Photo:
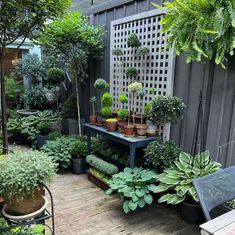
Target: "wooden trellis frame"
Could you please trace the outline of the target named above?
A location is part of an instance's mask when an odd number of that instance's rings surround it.
[[[131,66],[136,68],[138,71],[138,75],[136,81],[141,82],[146,91],[146,95],[143,100],[137,99],[137,113],[141,111],[141,105],[143,101],[145,106],[150,101],[153,96],[149,90],[153,87],[156,91],[156,95],[172,95],[173,91],[174,73],[174,62],[172,50],[164,50],[166,47],[166,35],[162,33],[162,26],[160,22],[164,15],[164,11],[156,9],[151,11],[145,12],[113,21],[111,23],[111,42],[110,49],[111,53],[110,58],[110,91],[114,99],[114,108],[116,111],[119,107],[118,97],[121,92],[128,94],[128,86],[131,82],[130,78],[127,78],[126,73],[126,69]],[[132,48],[129,48],[127,44],[128,35],[132,33],[136,33],[141,41],[142,46],[150,48],[150,53],[143,62],[140,56],[133,54]],[[159,127],[159,132],[165,139],[169,139],[170,131],[170,125],[166,125],[163,127]],[[112,48],[119,48],[123,50],[124,54],[118,60],[117,57],[112,55]],[[119,71],[122,70],[122,74],[123,82],[120,82],[120,78]],[[142,72],[144,67],[145,73]]]

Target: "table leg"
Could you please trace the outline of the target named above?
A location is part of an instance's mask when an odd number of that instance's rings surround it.
[[[135,159],[136,147],[134,146],[130,146],[129,159],[130,164],[130,168],[134,168],[135,166]]]
[[[89,130],[87,130],[87,143],[88,149],[88,153],[91,154],[91,134]]]

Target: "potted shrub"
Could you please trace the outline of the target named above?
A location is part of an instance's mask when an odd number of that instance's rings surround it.
[[[95,108],[95,104],[97,101],[96,97],[94,96],[92,97],[91,97],[90,101],[92,104],[92,115],[90,115],[90,123],[92,124],[96,124],[97,118],[96,117]]]
[[[43,145],[45,145],[48,139],[48,135],[50,131],[51,123],[45,122],[38,124],[38,128],[37,128],[39,133],[37,135],[37,146],[39,150]]]
[[[8,214],[26,215],[34,212],[38,210],[42,207],[44,203],[43,192],[43,188],[42,184],[47,184],[52,182],[56,175],[56,165],[47,154],[41,152],[29,150],[30,151],[19,151],[9,155],[0,161],[0,194],[4,199],[6,203],[6,210]]]
[[[119,96],[119,100],[121,104],[121,109],[118,110],[117,113],[119,119],[117,124],[118,126],[118,131],[122,133],[124,130],[124,126],[127,124],[128,112],[124,107],[124,106],[128,101],[127,95],[123,94]]]
[[[211,160],[210,156],[208,151],[201,153],[197,154],[194,158],[185,152],[181,152],[178,160],[174,162],[172,166],[164,170],[164,172],[158,176],[160,183],[154,192],[156,193],[160,193],[171,190],[174,193],[168,193],[164,195],[159,199],[159,203],[166,202],[173,205],[180,204],[180,210],[181,216],[186,222],[191,223],[197,224],[203,222],[204,218],[199,202],[198,196],[194,187],[192,183],[193,179],[199,178],[206,175],[210,174],[219,170],[221,166],[221,164]]]
[[[107,192],[108,195],[114,192],[118,192],[123,199],[123,210],[127,213],[131,211],[135,211],[138,208],[143,208],[146,204],[149,205],[151,204],[153,200],[152,193],[156,188],[155,184],[157,180],[157,175],[155,172],[148,169],[138,168],[130,169],[132,168],[125,168],[124,171],[114,175],[113,176],[109,183],[110,188]]]
[[[115,132],[117,129],[117,124],[118,120],[114,118],[108,118],[110,119],[106,119],[106,126],[108,131],[111,132]]]
[[[79,139],[73,143],[71,147],[72,159],[72,169],[74,174],[80,175],[85,173],[86,171],[86,165],[85,158],[88,152],[87,142],[86,144],[86,142]]]
[[[101,113],[104,119],[103,120],[103,124],[105,127],[106,123],[106,119],[111,118],[113,113],[112,109],[113,101],[112,95],[108,92],[107,92],[103,94],[101,100],[102,108]]]
[[[146,129],[147,136],[152,137],[158,136],[157,135],[157,126],[149,120],[147,118],[146,123],[147,127],[148,125],[147,131]],[[144,112],[147,117],[148,117],[149,114],[152,108],[152,105],[150,101],[149,103],[147,103],[144,109]]]
[[[132,48],[132,56],[133,56],[132,60],[132,64],[134,64],[136,51],[141,45],[141,43],[137,35],[138,34],[132,33],[129,36],[128,34],[127,45],[127,46]]]
[[[63,118],[64,133],[66,134],[73,135],[78,133],[78,124],[77,120],[78,116],[77,111],[77,100],[75,96],[73,95],[71,95],[66,101],[63,106],[61,112],[61,114]]]

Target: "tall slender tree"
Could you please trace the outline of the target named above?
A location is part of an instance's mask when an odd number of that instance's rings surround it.
[[[6,149],[8,147],[7,130],[6,100],[5,92],[4,69],[3,61],[4,61],[6,53],[6,48],[13,43],[18,45],[18,49],[25,42],[26,38],[33,39],[31,38],[36,38],[44,27],[46,21],[51,20],[60,15],[67,10],[70,3],[70,0],[6,0],[1,0],[0,3],[0,71],[1,93],[1,103],[2,121],[3,141],[3,145]]]

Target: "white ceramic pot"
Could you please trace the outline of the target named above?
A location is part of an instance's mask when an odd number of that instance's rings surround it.
[[[150,121],[151,120],[146,120],[146,123],[148,127],[147,131],[147,135],[150,136],[156,136],[157,134],[157,126]]]

